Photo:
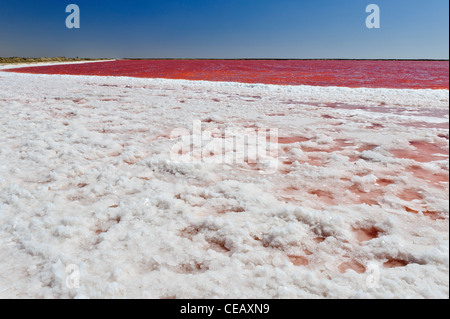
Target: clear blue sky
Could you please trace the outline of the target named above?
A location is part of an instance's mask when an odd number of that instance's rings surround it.
[[[37,56],[98,57],[237,58],[412,58],[449,59],[449,0],[238,0],[114,0],[0,0],[0,56],[16,56],[33,57]],[[367,15],[364,8],[371,3],[379,4],[381,11],[381,29],[366,29],[365,22]],[[78,4],[81,10],[81,29],[66,29],[65,22],[67,15],[64,8],[71,3]]]

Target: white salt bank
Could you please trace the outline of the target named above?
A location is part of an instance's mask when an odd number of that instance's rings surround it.
[[[0,72],[0,283],[0,298],[449,298],[449,145],[448,114],[449,92],[445,90],[352,89],[327,87],[283,86],[150,79],[20,74]],[[268,154],[252,153],[250,136],[271,130],[277,133],[277,140],[266,138]],[[236,143],[239,134],[247,134],[246,143]],[[180,152],[173,152],[175,146],[187,144]]]

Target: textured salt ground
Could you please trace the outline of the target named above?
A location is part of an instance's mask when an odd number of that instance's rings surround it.
[[[29,75],[0,73],[0,106],[2,110],[0,144],[0,297],[43,297],[256,298],[389,298],[393,297],[448,298],[448,91],[370,90],[272,86],[140,79]],[[245,162],[236,164],[179,163],[171,160],[170,149],[181,139],[171,138],[174,128],[192,130],[193,120],[202,120],[204,131],[221,140],[225,129],[253,129],[278,128],[278,170],[272,174],[261,174],[262,167]],[[72,263],[80,268],[80,289],[66,288],[66,267]]]

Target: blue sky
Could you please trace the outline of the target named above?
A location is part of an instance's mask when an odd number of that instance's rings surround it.
[[[364,58],[449,59],[449,0],[238,0],[134,0],[130,1],[82,0],[0,0],[0,56],[17,56],[32,57],[36,56],[162,58]],[[66,29],[65,22],[67,15],[64,8],[71,3],[79,5],[81,12],[81,29]],[[364,8],[371,3],[379,5],[381,12],[381,29],[366,29],[365,22],[367,15]]]

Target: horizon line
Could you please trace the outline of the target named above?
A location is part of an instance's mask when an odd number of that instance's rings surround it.
[[[45,57],[20,57],[16,56],[4,57],[0,56],[0,59],[55,59],[60,58],[65,59],[88,60],[232,60],[237,60],[235,61],[243,60],[266,61],[270,60],[275,61],[325,61],[329,60],[338,61],[450,61],[449,58],[379,58],[268,58],[249,58],[245,57],[241,58],[211,58],[207,57],[201,58],[181,58],[159,57],[155,58],[147,57],[132,58],[126,57],[98,57],[94,58],[82,57],[67,57],[63,56]]]
[[[59,58],[68,59],[82,59],[91,60],[98,59],[121,60],[303,60],[307,61],[316,60],[337,60],[360,61],[450,61],[450,58],[272,58],[268,57],[262,58],[250,58],[246,57],[238,58],[214,58],[210,57],[198,58],[180,58],[158,57],[157,58],[143,57],[136,58],[124,57],[80,57],[52,56],[54,57],[46,56],[37,57],[4,56],[0,56],[0,59],[12,59],[16,58],[21,59],[55,59]]]
[[[123,57],[119,58],[112,58],[110,59],[123,60],[302,60],[306,61],[323,60],[331,60],[364,61],[450,61],[449,58],[434,59],[430,58],[130,58]]]

